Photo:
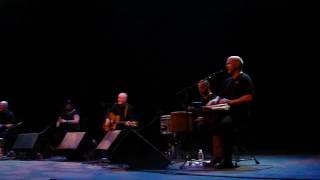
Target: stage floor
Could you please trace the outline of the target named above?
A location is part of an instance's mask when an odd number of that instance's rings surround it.
[[[254,161],[244,161],[239,163],[240,167],[233,169],[223,170],[219,170],[211,168],[195,167],[187,167],[183,169],[180,169],[182,162],[174,163],[164,170],[142,170],[130,171],[118,166],[103,164],[83,162],[59,162],[50,160],[34,161],[8,160],[0,160],[0,180],[23,179],[30,179],[34,180],[47,179],[75,179],[79,180],[86,179],[139,179],[146,179],[150,180],[163,179],[167,180],[176,179],[204,180],[205,179],[258,179],[320,179],[320,153],[316,154],[312,154],[274,155],[258,155],[257,158],[260,162],[260,165],[255,165]]]

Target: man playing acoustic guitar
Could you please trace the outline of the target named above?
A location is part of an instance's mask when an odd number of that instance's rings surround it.
[[[133,106],[127,103],[128,96],[127,93],[121,92],[123,93],[119,93],[118,98],[118,102],[111,107],[108,111],[107,116],[103,125],[103,129],[106,131],[110,131],[111,130],[129,128],[136,127],[138,126],[138,122],[137,122],[133,112]]]

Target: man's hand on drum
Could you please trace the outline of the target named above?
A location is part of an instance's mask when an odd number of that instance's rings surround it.
[[[217,97],[211,100],[207,103],[207,106],[214,105],[219,103],[219,99],[220,99],[218,95]]]
[[[219,100],[219,104],[229,104],[231,100],[224,98],[223,98]]]

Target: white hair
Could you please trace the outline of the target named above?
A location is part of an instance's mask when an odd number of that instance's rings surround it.
[[[120,92],[118,96],[126,96],[124,97],[128,98],[128,94],[124,92],[121,92],[121,94]]]
[[[6,101],[1,101],[0,104],[4,106],[3,107],[7,109],[8,107],[8,102]]]
[[[232,60],[237,60],[240,64],[240,69],[242,69],[244,63],[243,59],[239,56],[229,56],[227,60],[227,61]]]

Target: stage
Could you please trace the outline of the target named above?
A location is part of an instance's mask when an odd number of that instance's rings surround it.
[[[255,165],[254,161],[243,161],[239,163],[240,167],[233,169],[219,170],[211,168],[197,167],[192,167],[188,166],[184,169],[180,169],[182,162],[173,162],[167,169],[157,170],[128,170],[124,167],[117,165],[112,165],[105,163],[83,162],[74,162],[46,160],[37,161],[33,160],[28,161],[16,160],[4,160],[0,161],[0,174],[1,180],[20,179],[31,179],[35,180],[42,179],[122,179],[164,179],[168,180],[173,179],[230,179],[320,179],[320,153],[314,153],[312,154],[289,154],[291,155],[278,154],[258,155],[257,158],[260,161],[260,165]]]

